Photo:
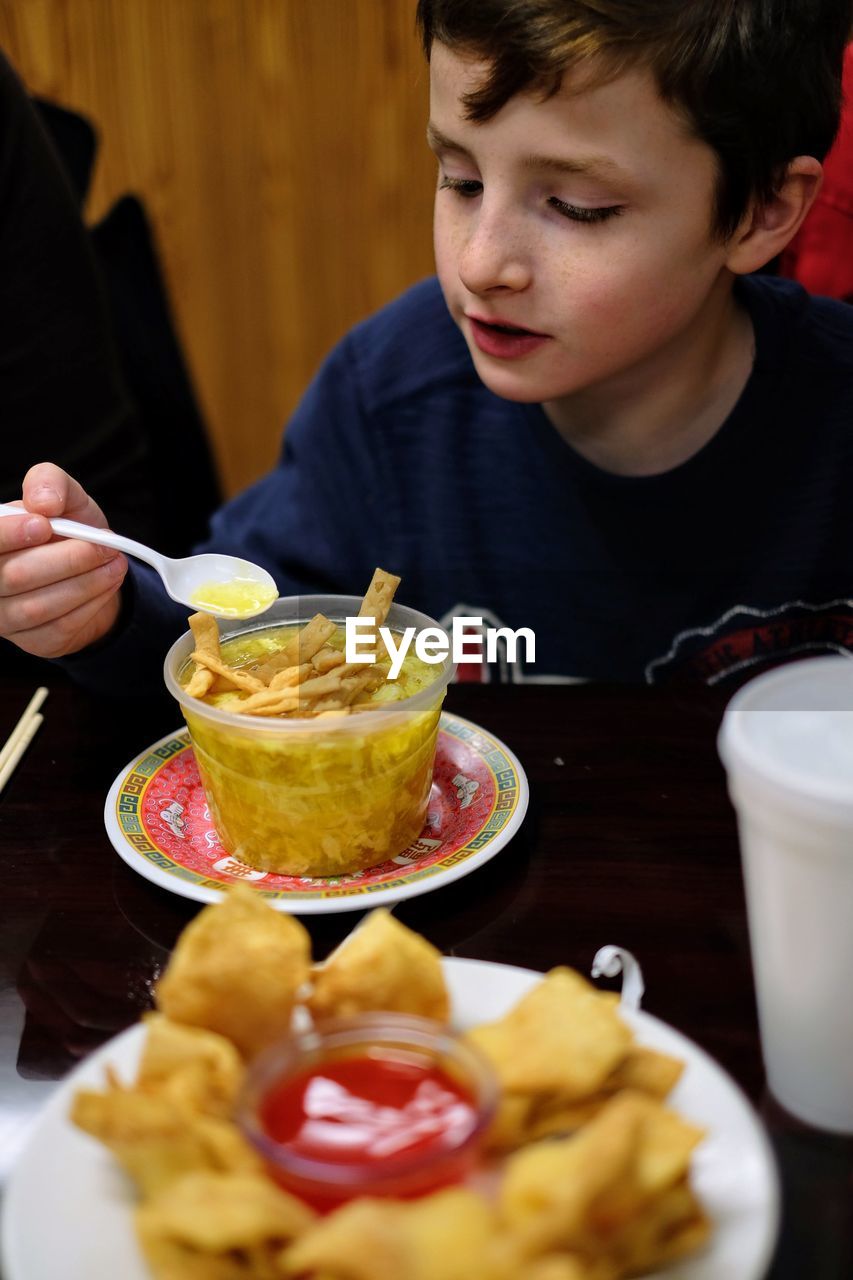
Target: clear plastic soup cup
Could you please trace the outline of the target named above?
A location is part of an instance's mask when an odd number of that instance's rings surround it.
[[[286,1189],[323,1211],[357,1196],[415,1197],[464,1180],[475,1168],[498,1101],[498,1087],[490,1065],[478,1051],[439,1023],[418,1016],[379,1012],[327,1020],[307,1030],[296,1031],[262,1053],[250,1067],[237,1108],[237,1122],[263,1158],[271,1175]],[[276,1086],[305,1071],[350,1058],[375,1056],[401,1060],[409,1067],[438,1068],[457,1085],[466,1098],[468,1117],[464,1126],[456,1125],[435,1142],[409,1150],[403,1149],[369,1163],[341,1148],[327,1157],[307,1156],[292,1144],[272,1137],[265,1121],[264,1104]]]
[[[421,833],[427,810],[441,707],[454,667],[450,657],[435,665],[435,679],[416,694],[361,715],[327,719],[255,717],[211,706],[186,694],[180,680],[196,642],[189,631],[170,648],[164,668],[166,686],[182,707],[213,823],[227,852],[258,869],[302,877],[333,877],[373,866],[399,854]],[[346,617],[358,615],[362,598],[338,595],[279,598],[266,613],[247,622],[221,625],[222,642],[285,626],[306,624],[318,611],[343,627]],[[385,623],[393,632],[438,626],[431,618],[407,607],[393,603]]]

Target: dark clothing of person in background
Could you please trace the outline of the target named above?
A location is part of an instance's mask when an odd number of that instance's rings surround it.
[[[113,528],[134,536],[147,537],[153,530],[145,441],[132,400],[124,384],[112,335],[106,297],[87,230],[82,222],[70,183],[25,91],[8,62],[0,54],[0,420],[3,432],[0,453],[0,501],[20,499],[23,476],[32,464],[49,458],[74,475],[102,506]]]

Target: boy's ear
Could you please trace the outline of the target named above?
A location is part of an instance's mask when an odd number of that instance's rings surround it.
[[[758,270],[782,251],[799,228],[815,199],[821,186],[823,171],[820,163],[815,157],[801,156],[789,162],[783,183],[771,199],[765,203],[753,202],[743,220],[729,242],[729,254],[726,265],[736,274],[744,274]]]

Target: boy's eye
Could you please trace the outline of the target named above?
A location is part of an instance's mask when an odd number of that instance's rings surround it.
[[[599,223],[621,214],[625,207],[620,205],[592,207],[575,206],[556,197],[550,197],[548,203],[565,217],[578,222],[591,223]]]
[[[470,180],[454,178],[445,176],[440,178],[439,185],[439,190],[450,190],[466,198],[473,198],[481,194],[482,188],[482,183],[477,180]]]
[[[619,205],[594,207],[576,206],[555,197],[550,197],[547,203],[565,217],[576,222],[591,223],[600,223],[623,213],[624,206]],[[451,190],[464,198],[471,199],[482,194],[483,186],[481,180],[455,178],[443,175],[439,182],[439,190]]]

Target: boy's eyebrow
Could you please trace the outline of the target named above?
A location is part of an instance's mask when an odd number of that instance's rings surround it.
[[[625,178],[629,176],[622,168],[607,156],[596,155],[574,160],[535,154],[530,154],[523,159],[524,167],[535,170],[565,174],[584,174],[609,178]],[[453,152],[470,158],[471,153],[465,146],[446,135],[430,122],[427,127],[427,142],[432,149]]]
[[[581,159],[572,160],[535,154],[530,154],[523,159],[524,167],[535,170],[567,174],[584,174],[612,178],[624,178],[628,176],[618,164],[606,156],[594,155]]]
[[[431,149],[436,150],[452,151],[470,157],[470,152],[461,144],[455,141],[446,135],[430,121],[427,126],[427,142]]]

